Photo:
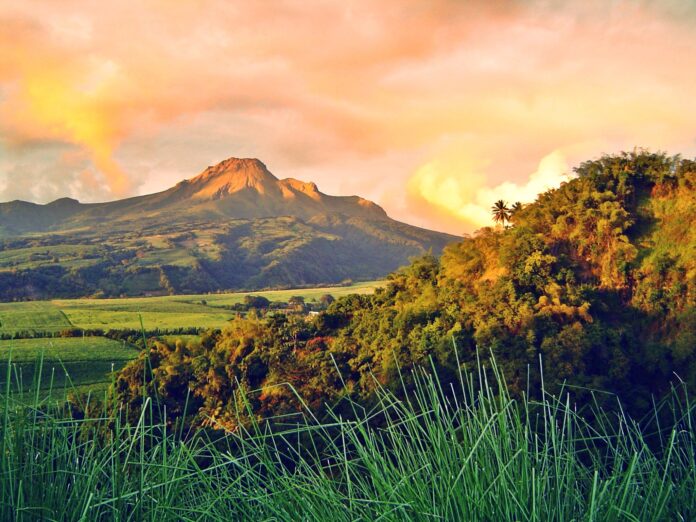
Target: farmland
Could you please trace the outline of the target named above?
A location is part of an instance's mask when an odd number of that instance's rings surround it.
[[[146,329],[171,329],[183,327],[214,328],[220,328],[233,316],[232,312],[215,308],[197,303],[172,300],[165,300],[161,298],[144,298],[142,299],[127,299],[107,300],[60,301],[54,303],[66,316],[74,327],[86,329],[140,329],[140,316]]]
[[[313,288],[289,290],[275,290],[246,293],[211,294],[203,297],[209,306],[218,307],[232,305],[237,303],[241,303],[246,295],[255,295],[262,296],[272,301],[279,301],[286,302],[291,296],[302,296],[307,301],[318,300],[323,294],[330,294],[336,298],[351,294],[369,294],[373,293],[375,289],[384,283],[380,281],[371,281],[367,282],[357,283],[349,286]],[[201,296],[194,296],[194,300],[196,299]]]
[[[332,294],[335,298],[353,293],[364,294],[372,292],[383,283],[376,281],[358,283],[350,286],[314,288],[214,294],[201,294],[132,298],[100,299],[78,299],[7,303],[0,303],[0,334],[47,332],[55,333],[68,328],[114,330],[140,328],[140,316],[146,329],[205,328],[221,328],[235,314],[224,307],[243,302],[245,295],[263,296],[272,301],[286,302],[292,296],[303,296],[308,303],[325,294]]]
[[[65,314],[57,306],[50,302],[20,302],[18,303],[0,303],[0,333],[13,333],[19,331],[25,331],[32,332],[37,331],[56,332],[66,328],[71,328],[72,324]]]
[[[246,295],[259,295],[276,302],[287,302],[291,296],[302,296],[309,303],[328,293],[336,297],[353,293],[372,293],[381,282],[365,282],[350,286],[266,291],[249,293],[209,294],[109,299],[85,299],[0,303],[0,334],[20,338],[0,341],[0,383],[6,382],[6,364],[11,352],[13,364],[11,381],[20,388],[27,388],[35,378],[36,361],[43,358],[41,385],[44,389],[51,386],[59,390],[76,387],[80,389],[108,382],[110,371],[119,369],[137,355],[137,349],[124,342],[97,336],[58,337],[62,331],[71,329],[98,330],[140,330],[140,317],[146,330],[171,330],[191,328],[221,328],[237,313],[224,308],[243,302]]]
[[[129,344],[101,337],[81,337],[77,338],[29,339],[6,340],[0,342],[0,359],[3,363],[0,373],[0,383],[7,383],[7,368],[5,363],[11,358],[13,364],[11,368],[11,381],[14,387],[23,389],[29,387],[34,379],[38,361],[43,360],[41,371],[41,387],[59,389],[103,383],[108,380],[108,374],[113,370],[118,370],[137,355],[138,350]]]

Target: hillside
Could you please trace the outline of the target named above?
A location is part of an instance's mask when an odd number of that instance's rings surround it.
[[[674,384],[685,382],[688,390],[696,389],[696,190],[696,161],[640,151],[599,158],[576,167],[577,178],[543,194],[513,215],[511,227],[487,228],[446,248],[440,259],[426,255],[390,276],[390,283],[373,296],[353,296],[340,299],[312,323],[276,317],[268,321],[236,319],[228,330],[188,347],[155,344],[150,360],[160,387],[174,404],[195,389],[199,419],[214,417],[221,423],[232,422],[239,383],[247,390],[260,389],[251,406],[263,416],[283,414],[302,408],[293,393],[275,385],[288,382],[317,411],[347,395],[365,404],[374,404],[382,386],[397,392],[412,385],[413,368],[434,369],[444,383],[455,383],[461,369],[472,368],[494,356],[511,392],[518,396],[541,387],[540,367],[542,363],[545,390],[557,393],[565,384],[574,404],[589,404],[591,389],[615,393],[642,416]],[[118,387],[121,398],[138,402],[143,357],[122,371]],[[615,405],[613,396],[602,392],[593,399]],[[218,375],[214,388],[206,381],[211,374]]]
[[[456,237],[415,227],[390,219],[380,206],[356,196],[344,197],[324,195],[315,184],[274,177],[260,160],[230,158],[163,192],[105,203],[85,204],[66,198],[42,205],[19,201],[0,203],[0,300],[102,295],[107,296],[209,292],[224,289],[251,289],[282,286],[333,284],[349,279],[365,280],[378,278],[408,262],[409,258],[431,250],[436,254]]]

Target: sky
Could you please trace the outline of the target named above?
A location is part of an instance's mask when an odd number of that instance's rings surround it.
[[[686,0],[636,1],[314,0],[122,0],[115,2],[84,0],[0,0],[0,201],[23,199],[44,203],[66,195],[84,201],[102,201],[163,190],[228,157],[257,157],[277,176],[316,182],[325,194],[363,196],[381,204],[394,219],[460,235],[491,224],[490,207],[496,199],[525,202],[568,179],[577,163],[604,154],[641,147],[694,157],[696,149],[696,3]]]

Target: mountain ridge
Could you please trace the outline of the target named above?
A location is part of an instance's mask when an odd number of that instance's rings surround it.
[[[333,196],[322,193],[314,182],[305,182],[291,178],[277,179],[260,160],[252,158],[229,158],[209,167],[193,178],[184,180],[164,191],[117,200],[97,203],[82,203],[73,198],[61,198],[43,205],[19,200],[0,204],[0,237],[4,228],[5,234],[64,230],[74,226],[82,226],[109,218],[120,221],[151,216],[157,213],[168,211],[170,218],[183,214],[189,217],[194,217],[218,215],[222,218],[257,218],[290,215],[307,219],[322,213],[338,213],[372,219],[389,219],[387,214],[379,205],[358,196]],[[181,208],[182,202],[189,202],[187,208]]]
[[[21,201],[0,203],[0,300],[66,297],[191,293],[284,286],[340,283],[345,279],[363,280],[376,279],[407,263],[410,258],[430,251],[437,253],[458,237],[394,221],[379,205],[358,196],[333,196],[322,193],[315,183],[288,178],[277,179],[258,158],[229,158],[161,192],[102,203],[84,203],[64,197],[44,205]]]

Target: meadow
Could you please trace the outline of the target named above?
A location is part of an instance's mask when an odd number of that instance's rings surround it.
[[[65,392],[74,392],[76,388],[108,383],[110,372],[118,370],[138,355],[138,349],[127,343],[101,337],[78,337],[74,338],[46,338],[7,340],[0,341],[0,361],[12,362],[12,370],[9,376],[9,383],[14,389],[25,390],[36,386],[38,381],[41,390],[50,389],[58,394]],[[4,371],[0,376],[0,385],[6,384],[7,375]]]
[[[57,332],[63,329],[72,327],[72,324],[65,314],[56,306],[50,302],[41,301],[37,302],[0,303],[0,333],[7,333],[11,334],[20,331],[34,332],[38,331],[53,332]]]
[[[381,281],[360,282],[349,286],[211,294],[200,294],[133,298],[93,299],[73,299],[8,303],[0,303],[0,333],[13,334],[17,332],[57,332],[70,328],[116,330],[140,328],[140,316],[147,330],[196,327],[201,328],[221,328],[236,314],[224,308],[244,301],[245,295],[256,295],[265,297],[271,301],[287,302],[291,296],[302,296],[307,301],[318,300],[323,294],[331,294],[336,298],[353,293],[364,294],[374,293],[375,288],[382,285]]]

